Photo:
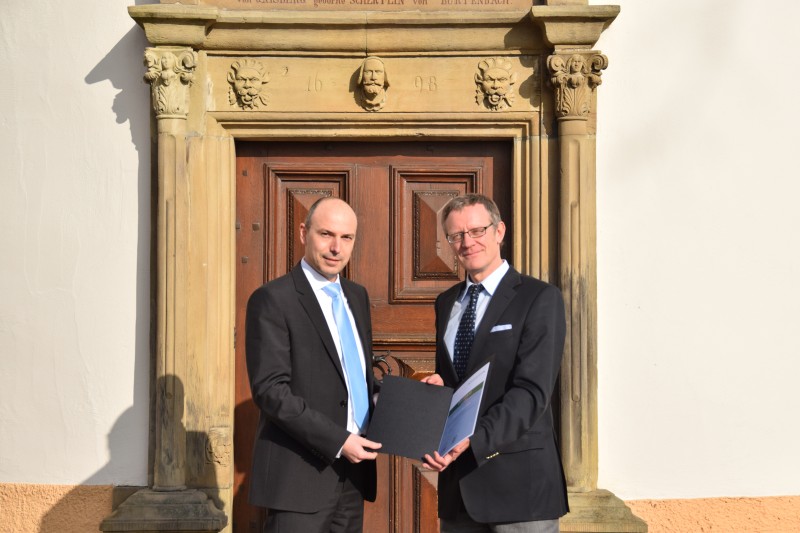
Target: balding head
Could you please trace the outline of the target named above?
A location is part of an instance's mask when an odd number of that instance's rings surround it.
[[[349,205],[341,199],[329,197],[325,197],[315,202],[309,210],[306,220],[300,227],[300,238],[305,247],[304,258],[309,265],[330,281],[334,281],[350,260],[355,241],[357,226],[357,218],[355,213]]]

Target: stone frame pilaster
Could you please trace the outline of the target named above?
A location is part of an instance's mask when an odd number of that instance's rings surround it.
[[[547,69],[552,89],[559,144],[560,205],[559,218],[559,284],[564,295],[567,318],[567,335],[560,376],[561,447],[571,511],[561,521],[561,532],[647,532],[647,524],[632,514],[622,501],[607,490],[598,489],[597,328],[596,199],[596,123],[597,89],[602,82],[602,72],[608,65],[607,57],[592,49],[602,33],[619,13],[619,6],[577,6],[569,0],[550,0],[547,6],[536,6],[531,9],[531,17],[541,28],[552,53],[547,57]]]

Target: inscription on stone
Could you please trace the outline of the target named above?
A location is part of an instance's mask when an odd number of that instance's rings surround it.
[[[327,10],[350,11],[368,11],[372,10],[385,11],[421,10],[432,11],[462,11],[466,10],[479,11],[527,11],[533,4],[532,0],[201,0],[202,5],[211,5],[231,9],[258,10]]]

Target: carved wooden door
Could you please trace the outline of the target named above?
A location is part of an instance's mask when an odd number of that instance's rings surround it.
[[[467,192],[481,192],[495,198],[506,221],[511,219],[511,147],[506,142],[415,142],[237,143],[237,269],[235,461],[233,528],[234,533],[260,533],[264,514],[247,503],[249,469],[258,412],[251,400],[244,358],[244,318],[247,299],[258,286],[289,271],[304,255],[298,229],[312,203],[322,195],[346,199],[357,213],[359,222],[355,249],[344,275],[368,288],[372,307],[374,372],[379,379],[384,373],[419,378],[433,371],[434,331],[433,301],[438,294],[464,277],[440,227],[437,214],[451,197]],[[379,455],[378,501],[366,505],[364,532],[437,532],[435,474],[421,471],[419,462],[392,456]],[[510,223],[505,241],[512,242]]]

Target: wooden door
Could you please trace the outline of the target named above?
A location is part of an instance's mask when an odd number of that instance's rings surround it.
[[[434,371],[434,297],[464,277],[439,225],[438,214],[449,199],[466,192],[481,192],[495,198],[506,221],[511,217],[511,144],[493,141],[487,142],[411,142],[237,143],[237,268],[235,462],[233,529],[234,533],[260,533],[264,514],[247,503],[248,476],[258,412],[251,400],[244,357],[244,317],[248,296],[260,285],[289,271],[304,256],[298,228],[313,201],[322,196],[340,197],[348,201],[358,215],[358,230],[355,248],[345,276],[367,287],[372,305],[374,370],[378,379],[386,372],[418,379]],[[364,529],[366,533],[437,532],[436,475],[419,469],[419,462],[397,457],[379,455],[378,501],[367,504]],[[506,242],[513,242],[513,225],[508,224]]]

